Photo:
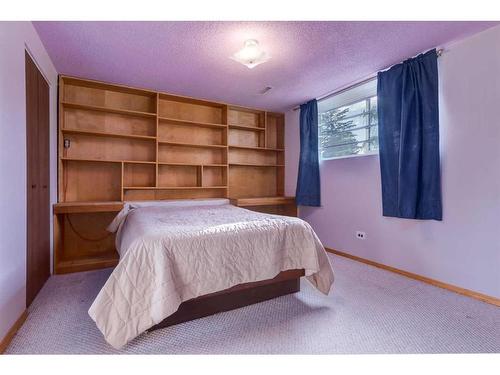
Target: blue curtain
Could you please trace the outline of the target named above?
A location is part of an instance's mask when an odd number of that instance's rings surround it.
[[[386,71],[378,73],[378,120],[383,209],[384,216],[414,219],[427,219],[442,220],[442,212],[439,149],[438,75],[436,50],[432,50],[394,66]]]
[[[296,201],[297,205],[310,206],[320,206],[320,177],[319,168],[318,145],[318,116],[317,101],[314,99],[300,106],[300,155],[298,176],[296,192]]]

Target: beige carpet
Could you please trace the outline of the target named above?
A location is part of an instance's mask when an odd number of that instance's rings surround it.
[[[105,270],[51,277],[30,308],[27,320],[6,352],[12,354],[67,353],[106,354],[119,353],[142,354],[234,354],[375,353],[451,353],[500,352],[500,308],[347,259],[331,255],[336,278],[334,289],[328,297],[322,295],[303,280],[301,293],[282,297],[269,301],[141,335],[119,352],[107,344],[86,312],[111,271]]]

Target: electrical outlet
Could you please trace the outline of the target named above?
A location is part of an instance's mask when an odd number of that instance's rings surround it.
[[[66,149],[70,148],[70,139],[66,138],[65,138],[63,143],[63,147]]]
[[[356,231],[356,238],[358,239],[365,240],[366,238],[367,237],[365,232],[360,231]]]

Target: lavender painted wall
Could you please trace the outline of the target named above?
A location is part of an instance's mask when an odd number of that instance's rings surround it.
[[[26,134],[25,81],[25,49],[29,50],[34,60],[50,85],[50,112],[51,146],[50,150],[51,174],[51,203],[56,201],[56,125],[57,73],[34,28],[30,22],[0,22],[0,174],[0,328],[0,341],[26,308]]]
[[[499,298],[500,294],[500,158],[500,128],[498,118],[498,104],[500,100],[500,48],[500,27],[495,27],[449,46],[439,61],[440,87],[440,113],[443,207],[443,222],[386,218],[381,215],[381,190],[378,155],[326,161],[321,163],[322,208],[301,208],[300,216],[311,224],[325,246],[455,285]],[[289,111],[286,115],[286,193],[293,196],[295,189],[299,145],[298,132],[298,112]],[[355,238],[356,229],[367,232],[367,239],[363,241]]]

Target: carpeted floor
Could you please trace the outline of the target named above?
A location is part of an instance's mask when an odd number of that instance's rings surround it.
[[[105,270],[51,277],[30,308],[27,320],[6,352],[12,354],[80,354],[100,354],[127,353],[134,354],[275,354],[394,353],[455,353],[500,352],[500,308],[360,263],[331,255],[336,278],[334,289],[328,297],[322,295],[303,280],[301,293],[282,297],[273,300],[141,335],[120,351],[115,350],[106,343],[86,312],[111,271]]]

